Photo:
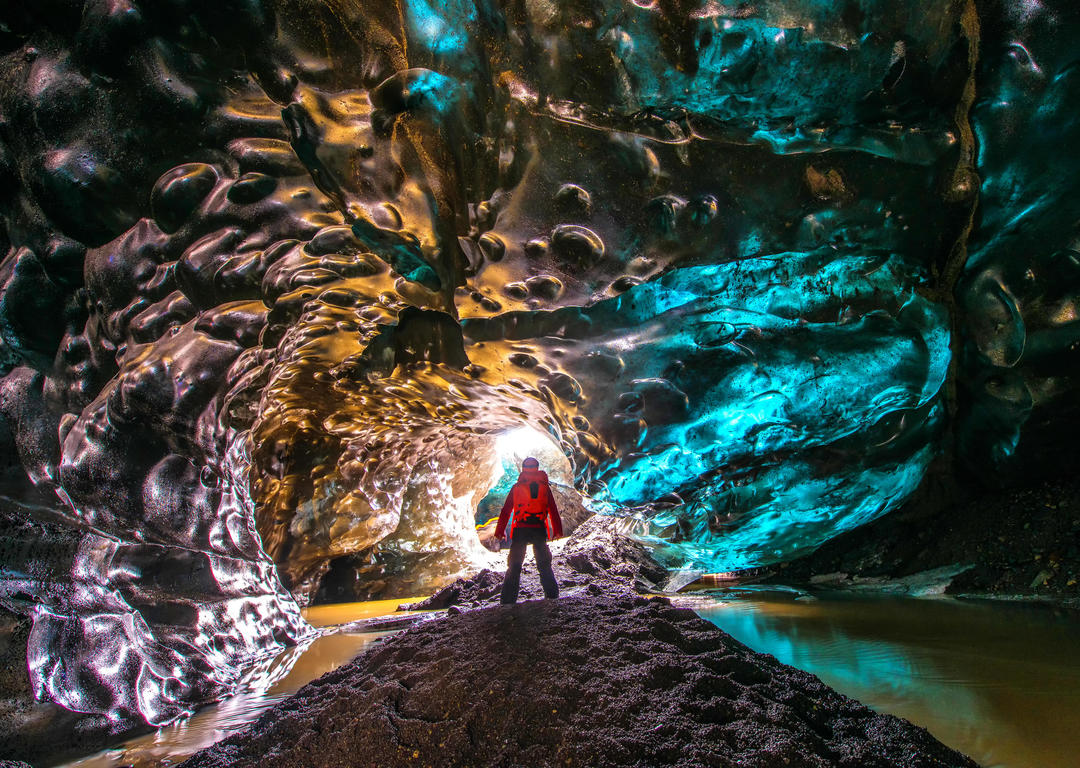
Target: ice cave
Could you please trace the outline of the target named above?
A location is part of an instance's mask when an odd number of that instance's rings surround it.
[[[0,766],[451,766],[975,766],[1065,768],[1080,742],[1080,153],[1080,6],[1061,0],[0,0]],[[568,537],[551,544],[563,596],[540,602],[530,560],[519,604],[497,604],[506,557],[494,524],[527,456],[545,467]],[[266,693],[344,637],[362,638],[275,698]],[[1044,649],[1046,667],[1026,668],[1032,643]],[[139,739],[176,739],[168,749],[131,746]]]

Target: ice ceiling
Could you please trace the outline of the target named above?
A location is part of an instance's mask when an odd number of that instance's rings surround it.
[[[308,632],[296,605],[315,595],[332,564],[360,597],[423,592],[482,560],[473,514],[499,471],[499,436],[527,427],[548,434],[570,460],[576,486],[594,508],[618,515],[670,565],[720,570],[785,560],[903,503],[935,460],[992,479],[1053,467],[1078,423],[1078,247],[1076,10],[1062,2],[772,0],[726,5],[709,0],[415,0],[359,2],[348,0],[46,0],[0,6],[0,318],[7,538],[19,555],[6,558],[0,605],[35,618],[28,657],[36,692],[74,709],[163,723],[228,689],[249,659],[271,653]]]

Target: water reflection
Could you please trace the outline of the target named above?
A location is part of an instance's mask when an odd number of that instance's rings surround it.
[[[929,729],[938,739],[970,755],[985,768],[1073,768],[1080,744],[1080,617],[1041,606],[937,599],[826,594],[813,597],[796,592],[745,588],[701,597],[694,609],[747,645],[819,676],[828,684],[878,710],[902,716]],[[191,754],[246,726],[265,710],[315,678],[350,660],[384,633],[351,631],[346,627],[285,652],[250,672],[242,692],[181,722],[68,765],[80,768],[174,766]],[[304,612],[308,622],[320,628],[393,613],[400,600],[318,606]]]
[[[697,609],[701,615],[752,648],[819,676],[824,682],[879,711],[896,714],[930,730],[938,739],[970,755],[986,768],[1073,768],[1080,748],[1080,623],[1076,615],[1056,612],[1045,606],[879,596],[820,595],[812,597],[783,592],[743,591]]]
[[[247,673],[238,693],[214,705],[201,710],[191,717],[83,759],[65,764],[67,768],[115,768],[122,765],[140,768],[177,765],[193,753],[209,746],[250,724],[264,711],[299,690],[303,685],[351,660],[376,639],[389,633],[344,630],[328,633],[296,646],[258,665]],[[393,613],[402,599],[311,607],[304,611],[305,617],[314,627],[327,627]]]
[[[312,625],[316,627],[325,627],[344,624],[361,620],[394,614],[399,606],[422,598],[416,598],[404,599],[393,599],[323,605],[308,607],[303,610],[304,618]]]

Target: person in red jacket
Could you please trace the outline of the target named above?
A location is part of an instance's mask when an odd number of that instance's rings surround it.
[[[527,545],[531,543],[545,597],[551,599],[558,598],[559,588],[552,569],[550,552],[546,541],[562,537],[562,526],[557,506],[549,485],[547,473],[539,469],[539,461],[531,457],[524,460],[518,479],[505,500],[496,528],[495,537],[500,540],[506,536],[508,524],[511,542],[507,569],[501,593],[501,604],[516,603],[519,591],[520,576]]]

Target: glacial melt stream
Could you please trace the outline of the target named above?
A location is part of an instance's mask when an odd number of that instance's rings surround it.
[[[696,606],[698,613],[752,648],[819,676],[825,683],[879,711],[905,717],[988,768],[1073,768],[1080,742],[1080,615],[1038,605],[932,598],[822,594],[815,596],[781,590],[747,590],[714,595]],[[285,652],[251,678],[245,692],[204,709],[191,718],[66,765],[70,768],[96,768],[170,766],[241,728],[311,680],[350,660],[383,633],[341,632],[322,636],[304,647]],[[310,608],[307,619],[317,625],[342,624],[392,611],[400,601],[381,601]]]

